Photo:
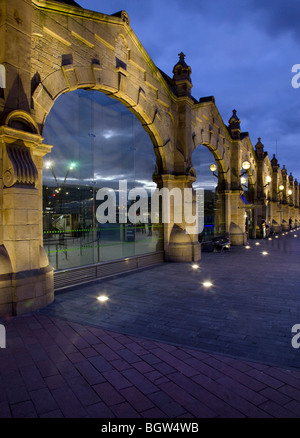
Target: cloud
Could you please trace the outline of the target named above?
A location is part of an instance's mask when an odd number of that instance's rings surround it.
[[[277,0],[272,0],[272,2],[264,2],[260,0],[248,0],[249,8],[248,9],[258,11],[263,19],[264,29],[272,36],[276,36],[283,33],[288,33],[299,40],[300,32],[299,23],[300,5],[298,0],[291,0],[287,1]]]

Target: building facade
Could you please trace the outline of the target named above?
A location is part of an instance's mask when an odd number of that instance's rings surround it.
[[[19,314],[44,307],[54,300],[54,289],[162,261],[188,262],[201,260],[201,246],[198,233],[191,233],[187,219],[177,220],[176,206],[172,205],[169,223],[140,224],[130,227],[116,225],[108,230],[95,222],[97,203],[96,189],[103,187],[103,180],[116,183],[119,178],[113,174],[122,167],[121,175],[132,175],[132,187],[136,188],[143,177],[161,189],[192,189],[197,177],[197,167],[193,161],[193,152],[203,145],[210,151],[217,181],[214,209],[214,235],[229,234],[232,244],[243,245],[250,238],[261,237],[263,222],[275,233],[299,224],[299,184],[284,167],[280,168],[275,156],[270,160],[260,139],[253,147],[248,133],[241,131],[241,122],[235,109],[227,124],[222,120],[213,97],[192,98],[192,68],[186,63],[184,54],[180,53],[171,78],[156,67],[135,34],[126,11],[106,15],[83,9],[73,1],[17,0],[0,0],[0,86],[0,315]],[[71,147],[63,146],[64,133],[51,144],[46,141],[59,124],[51,125],[53,113],[59,114],[60,103],[66,95],[73,96],[82,128],[79,137],[90,122],[84,140],[86,149],[74,145],[74,136],[70,141]],[[100,152],[99,136],[110,141],[119,128],[119,141]],[[89,118],[85,119],[87,110],[80,112],[81,102],[94,104],[102,116],[95,119],[92,106]],[[78,170],[72,156],[75,150],[83,165]],[[73,130],[70,117],[64,126],[68,134]],[[51,156],[57,157],[57,168],[51,162]],[[69,166],[58,170],[60,165],[69,160]],[[145,170],[142,163],[153,160]],[[92,153],[88,159],[88,144]],[[196,193],[192,202],[196,207]]]

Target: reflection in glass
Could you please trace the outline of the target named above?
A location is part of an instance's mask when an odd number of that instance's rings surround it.
[[[78,90],[62,96],[57,100],[46,121],[44,132],[45,143],[54,145],[51,154],[45,157],[43,175],[43,207],[44,245],[52,266],[57,270],[155,252],[162,249],[161,227],[157,224],[153,227],[150,222],[151,205],[150,194],[157,186],[151,179],[155,168],[155,156],[150,138],[137,118],[124,105],[100,92],[82,90]],[[126,181],[128,191],[136,186],[146,189],[149,197],[149,216],[146,224],[118,223],[118,219],[120,212],[119,199],[122,195],[119,191],[119,181]],[[96,218],[96,211],[100,204],[96,197],[97,193],[100,188],[111,188],[116,192],[117,223],[100,224]],[[132,201],[128,201],[128,208]]]

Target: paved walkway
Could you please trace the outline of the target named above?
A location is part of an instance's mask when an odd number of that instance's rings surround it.
[[[299,232],[293,232],[278,239],[259,241],[260,246],[251,241],[251,249],[236,247],[221,254],[205,253],[198,269],[192,269],[189,264],[166,264],[130,274],[85,285],[57,294],[55,302],[44,310],[5,321],[7,333],[7,349],[0,349],[0,417],[11,417],[168,418],[248,417],[300,417],[300,349],[294,349],[291,344],[293,324],[300,324],[300,279],[299,275],[300,247]],[[105,303],[96,300],[101,294],[109,297]],[[214,285],[210,288],[203,287],[203,282],[210,280]]]

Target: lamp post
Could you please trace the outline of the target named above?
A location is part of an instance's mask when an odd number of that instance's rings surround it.
[[[218,179],[218,175],[215,173],[217,169],[217,165],[214,163],[210,165],[210,169],[213,174],[213,176],[217,177]]]
[[[66,181],[69,174],[70,170],[72,170],[76,167],[76,163],[72,162],[69,166],[67,170],[65,178],[63,183],[62,186],[63,188],[65,185]]]
[[[272,180],[271,176],[268,175],[266,178],[266,184],[264,185],[264,189],[265,188],[270,184]]]
[[[251,166],[250,162],[247,160],[246,160],[242,162],[242,167],[243,171],[240,175],[240,182],[242,186],[248,188],[246,185],[247,181],[246,177],[244,176],[250,168]]]
[[[46,162],[45,163],[45,167],[46,169],[50,169],[51,172],[57,185],[58,188],[59,186],[56,175],[55,174],[53,167],[53,162],[49,161],[48,161]]]
[[[242,166],[243,170],[246,171],[250,169],[251,165],[249,161],[248,160],[244,160],[246,161],[243,161]]]

